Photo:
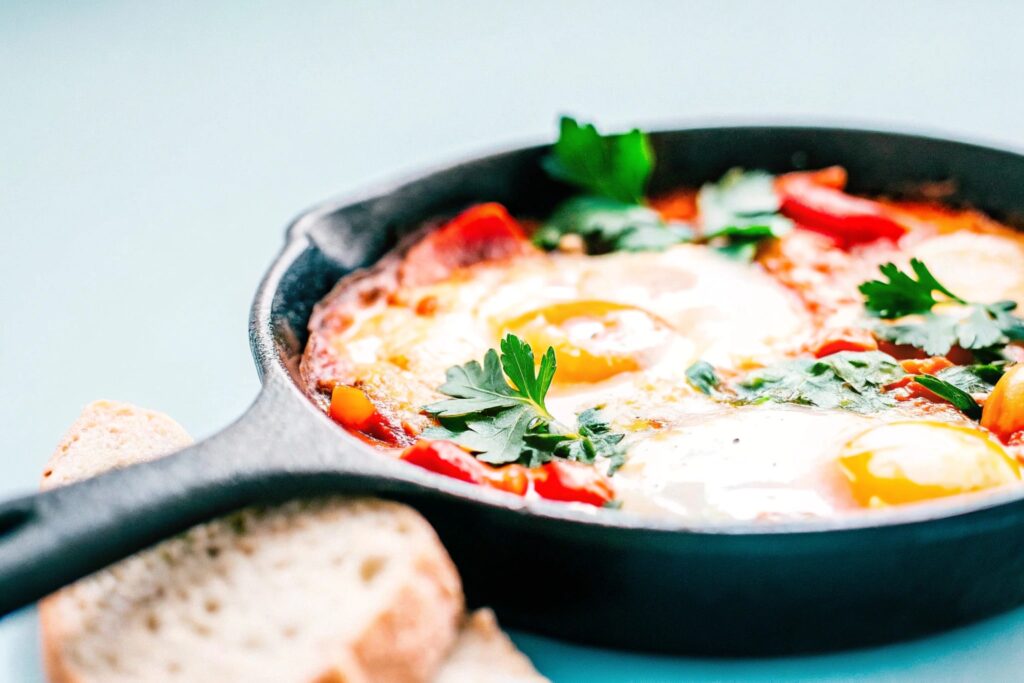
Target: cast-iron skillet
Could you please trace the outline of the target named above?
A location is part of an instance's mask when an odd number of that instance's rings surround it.
[[[500,201],[518,215],[544,215],[567,190],[544,177],[537,163],[547,148],[535,147],[486,157],[429,174],[361,200],[323,205],[301,216],[289,229],[285,246],[259,288],[252,311],[249,335],[264,388],[249,411],[222,433],[166,458],[0,506],[0,614],[11,610],[191,525],[249,504],[331,492],[373,493],[411,502],[429,518],[459,566],[470,603],[494,605],[503,623],[577,641],[624,648],[723,655],[777,654],[856,646],[917,636],[996,613],[1024,602],[1024,488],[947,502],[837,518],[774,524],[642,520],[610,509],[589,513],[552,503],[522,499],[444,478],[375,453],[329,421],[298,388],[295,377],[311,308],[343,274],[372,263],[422,220],[452,213],[476,201]],[[852,192],[898,194],[925,181],[955,180],[953,201],[977,206],[1009,221],[1024,207],[1024,156],[973,145],[901,134],[829,128],[733,127],[669,131],[652,135],[659,161],[652,191],[704,182],[735,166],[779,171],[841,164],[849,170]]]

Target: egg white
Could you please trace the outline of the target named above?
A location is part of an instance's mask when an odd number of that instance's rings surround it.
[[[821,516],[857,507],[834,459],[841,444],[882,419],[843,411],[821,410],[797,406],[767,405],[727,409],[690,419],[632,444],[627,463],[615,477],[616,489],[624,508],[644,515],[739,519],[763,519]]]
[[[870,416],[796,406],[726,406],[696,391],[685,379],[685,369],[699,359],[721,368],[741,368],[769,364],[789,356],[816,335],[815,322],[799,299],[756,264],[737,263],[706,247],[684,244],[661,252],[619,253],[598,256],[552,253],[472,266],[435,285],[401,290],[389,301],[379,301],[358,312],[353,323],[333,340],[334,351],[348,362],[414,424],[425,422],[420,407],[440,397],[436,391],[449,367],[480,359],[496,346],[509,321],[554,304],[596,300],[635,307],[656,322],[647,329],[649,348],[629,337],[630,330],[602,344],[622,343],[645,351],[636,358],[640,369],[590,383],[556,382],[548,396],[548,407],[558,419],[571,425],[580,411],[599,405],[615,430],[626,433],[629,456],[613,480],[624,510],[640,514],[692,518],[771,519],[829,515],[858,507],[835,460],[842,443],[868,427],[906,414]],[[1010,298],[1024,302],[1024,245],[1010,236],[953,233],[930,237],[895,257],[922,257],[939,279],[964,298],[982,301]],[[429,312],[417,313],[417,302],[430,301]],[[587,335],[585,319],[571,334]]]

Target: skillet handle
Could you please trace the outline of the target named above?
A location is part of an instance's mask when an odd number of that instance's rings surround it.
[[[0,504],[0,616],[31,603],[72,582],[191,526],[251,504],[278,502],[298,496],[325,492],[402,493],[417,489],[402,467],[386,458],[368,458],[339,446],[339,435],[326,420],[311,421],[308,406],[290,394],[281,381],[270,380],[244,415],[217,435],[163,458],[113,471],[82,482]]]

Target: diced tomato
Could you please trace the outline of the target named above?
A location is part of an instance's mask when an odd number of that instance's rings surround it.
[[[907,374],[897,381],[886,386],[886,390],[891,391],[900,390],[894,397],[902,401],[918,398],[922,398],[929,401],[940,403],[944,400],[922,385],[914,381],[913,376],[923,374],[934,374],[955,364],[946,358],[938,356],[918,358],[907,358],[900,361],[902,367]]]
[[[526,468],[516,464],[499,467],[495,467],[482,462],[453,442],[444,440],[421,440],[401,453],[401,459],[433,472],[463,481],[509,492],[518,495],[525,495],[529,482]]]
[[[811,171],[800,171],[787,173],[777,177],[776,186],[781,192],[789,184],[809,182],[813,184],[838,190],[844,190],[848,177],[846,170],[841,166],[837,165]]]
[[[1009,446],[1017,448],[1024,447],[1024,429],[1011,434],[1006,438],[1005,443]],[[1024,453],[1020,453],[1016,456],[1020,459],[1024,457]]]
[[[833,330],[826,330],[813,349],[814,356],[819,358],[843,351],[873,351],[878,349],[878,344],[870,332],[862,328],[852,328]]]
[[[901,344],[894,344],[885,340],[877,340],[879,350],[899,360],[925,360],[929,358],[924,351],[911,345]],[[955,345],[943,356],[954,365],[968,365],[974,362],[974,356],[972,352]]]
[[[877,340],[879,350],[899,360],[912,359],[924,359],[928,357],[924,351],[913,346],[904,344],[897,344],[884,340]]]
[[[499,467],[488,467],[487,484],[491,487],[518,495],[525,495],[530,485],[529,474],[530,470],[520,465],[512,464]]]
[[[401,459],[433,472],[470,483],[480,484],[487,480],[484,471],[486,465],[477,459],[453,442],[441,440],[420,440],[402,453]]]
[[[901,361],[901,365],[908,374],[934,374],[955,364],[947,358],[940,356],[933,356],[921,359],[906,359]]]
[[[696,219],[698,214],[697,201],[697,192],[691,189],[675,190],[669,194],[649,200],[651,208],[658,212],[664,220],[669,221],[673,220],[687,222]]]
[[[975,358],[973,352],[958,346],[953,346],[945,357],[955,365],[968,365],[975,362]]]
[[[347,429],[367,435],[389,444],[398,445],[402,444],[404,431],[395,427],[387,417],[380,413],[365,392],[355,387],[340,385],[336,385],[332,391],[328,414],[333,420]]]
[[[850,195],[833,186],[823,184],[822,179],[809,175],[793,174],[781,177],[776,185],[782,200],[780,211],[795,222],[798,228],[814,231],[832,238],[841,249],[881,239],[896,240],[906,232],[905,228],[891,216],[891,211],[883,205],[871,200]],[[831,185],[836,179],[827,179]]]
[[[467,266],[483,261],[505,258],[530,251],[532,247],[523,229],[500,203],[484,203],[467,209],[427,236],[409,250],[400,268],[400,278],[403,285],[412,286],[425,285],[442,280],[458,268]]]
[[[402,460],[436,473],[470,483],[481,485],[523,496],[531,487],[542,498],[566,502],[580,502],[600,507],[614,499],[614,491],[609,478],[592,466],[563,460],[554,460],[542,466],[530,469],[514,464],[496,467],[482,462],[454,442],[443,440],[428,440],[424,439],[407,448],[400,456]]]
[[[600,507],[614,499],[614,490],[608,477],[592,466],[564,460],[554,460],[530,471],[534,489],[539,496],[548,499],[569,502],[580,502]]]
[[[367,427],[372,417],[377,414],[376,407],[363,391],[352,386],[336,385],[332,392],[329,414],[334,420],[349,429],[360,431]]]

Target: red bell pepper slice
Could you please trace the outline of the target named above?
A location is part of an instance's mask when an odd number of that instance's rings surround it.
[[[870,331],[860,328],[851,327],[826,331],[816,343],[812,350],[814,357],[821,358],[841,351],[852,351],[857,352],[878,350],[878,344]]]
[[[470,483],[486,486],[518,495],[524,495],[528,488],[528,477],[526,468],[516,464],[499,467],[494,467],[482,462],[453,442],[442,440],[421,440],[404,451],[400,457],[405,461],[436,473]]]
[[[826,170],[813,173],[796,173],[779,176],[776,186],[781,198],[780,212],[794,221],[798,228],[814,231],[832,238],[840,248],[847,249],[855,245],[882,239],[896,240],[906,232],[906,228],[893,218],[887,207],[875,201],[847,194],[837,187],[838,183],[845,182],[845,172],[840,179],[839,174]]]
[[[532,247],[522,227],[500,203],[486,203],[470,207],[424,238],[409,250],[400,268],[400,278],[403,285],[410,286],[427,285],[444,279],[458,268],[469,266],[482,261],[501,259],[528,252]]]
[[[609,478],[593,466],[565,460],[554,460],[530,471],[535,492],[543,498],[566,502],[577,502],[601,507],[613,500],[615,493]]]
[[[538,496],[555,501],[584,503],[600,507],[614,499],[614,490],[608,477],[592,466],[563,460],[554,460],[542,466],[530,469],[514,464],[496,467],[482,462],[453,442],[442,440],[427,440],[423,439],[406,449],[400,456],[402,460],[436,473],[470,483],[485,486],[523,496],[531,486]]]

